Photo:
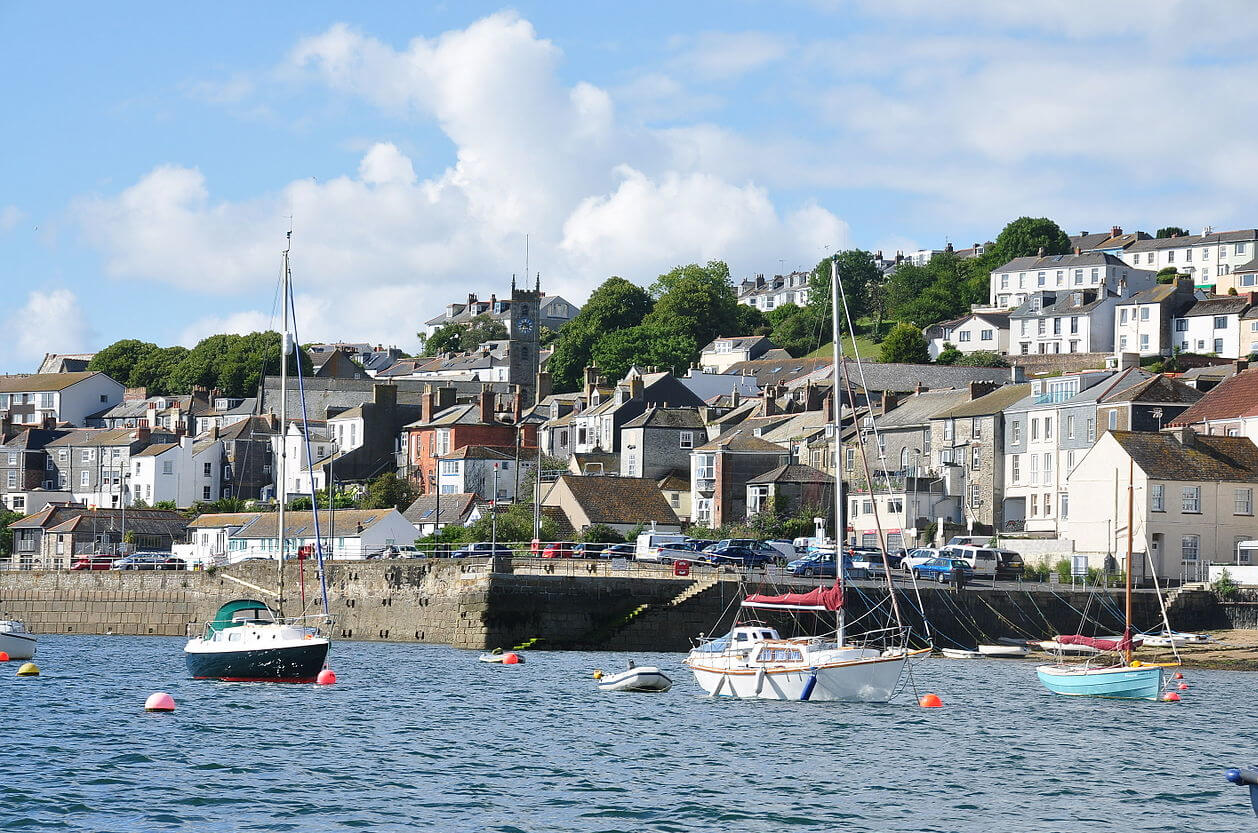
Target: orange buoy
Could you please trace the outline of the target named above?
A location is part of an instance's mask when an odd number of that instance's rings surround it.
[[[1176,687],[1181,691],[1185,691],[1189,689],[1189,685],[1186,683],[1181,683]]]
[[[919,700],[919,706],[923,708],[937,708],[942,707],[942,701],[936,694],[928,693],[921,696]]]
[[[1168,692],[1164,693],[1161,699],[1166,702],[1176,702],[1180,701],[1180,697],[1177,693],[1173,691]]]
[[[520,664],[521,658],[516,652],[508,652],[503,656],[502,664]]]
[[[172,696],[164,692],[155,692],[146,699],[144,707],[146,711],[153,712],[171,712],[175,710],[175,702]]]
[[[323,668],[318,674],[316,678],[316,683],[319,685],[332,685],[337,681],[337,677],[334,671],[329,668]]]
[[[0,662],[6,662],[10,661],[10,656],[6,653],[8,652],[0,651]]]

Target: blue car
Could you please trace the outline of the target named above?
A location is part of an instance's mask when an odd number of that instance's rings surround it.
[[[967,582],[973,579],[974,571],[967,561],[957,558],[938,557],[929,560],[913,568],[912,572],[915,577],[924,580],[935,580],[941,583],[947,583],[953,580],[954,570],[960,568]]]
[[[787,572],[795,576],[832,578],[836,577],[835,560],[833,552],[818,551],[788,563]],[[843,555],[843,561],[844,579],[864,579],[870,577],[865,569],[854,566],[852,555],[846,551]]]

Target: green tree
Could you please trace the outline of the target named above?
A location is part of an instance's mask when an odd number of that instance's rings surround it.
[[[881,282],[882,276],[870,252],[854,249],[840,252],[833,259],[837,267],[843,294],[846,298],[847,307],[853,321],[866,315],[872,311],[872,289]],[[824,258],[812,271],[809,283],[809,303],[819,314],[829,327],[830,318],[832,258]],[[840,327],[846,332],[845,316],[840,315]]]
[[[611,527],[607,525],[599,523],[595,523],[586,528],[578,537],[580,541],[591,543],[620,543],[625,540],[624,536]]]
[[[1071,245],[1068,235],[1054,222],[1047,218],[1033,218],[1023,216],[1007,224],[997,237],[989,251],[984,256],[985,260],[990,257],[992,263],[990,271],[1015,258],[1036,255],[1042,246],[1046,255],[1068,254],[1071,250]]]
[[[1188,232],[1183,228],[1176,226],[1170,226],[1158,229],[1155,235],[1155,239],[1163,239],[1182,236],[1187,236]]]
[[[181,392],[176,388],[174,374],[175,370],[190,351],[180,345],[171,347],[155,349],[142,358],[134,367],[128,384],[133,387],[144,387],[149,395],[166,396]]]
[[[917,364],[929,362],[928,345],[921,331],[911,324],[900,323],[893,327],[881,345],[880,361],[887,363],[913,363]]]
[[[776,345],[786,350],[794,357],[804,356],[830,341],[830,327],[828,316],[821,316],[816,308],[810,305],[802,307],[791,305],[777,307],[766,315],[770,326],[769,338]]]
[[[463,327],[459,339],[459,348],[464,352],[472,350],[487,341],[507,339],[509,334],[506,326],[500,321],[487,314],[482,314],[473,318],[466,327]]]
[[[437,328],[432,335],[426,338],[423,345],[425,356],[436,356],[446,353],[458,352],[460,349],[462,329],[459,325],[448,323]]]
[[[632,365],[675,368],[680,372],[697,357],[698,347],[694,338],[680,328],[673,326],[662,326],[658,320],[652,323],[614,331],[606,335],[594,345],[591,355],[592,360],[609,379],[622,379]]]
[[[1158,284],[1169,284],[1174,283],[1178,274],[1176,267],[1166,267],[1158,271],[1156,278]]]
[[[644,289],[622,278],[614,276],[609,278],[594,291],[581,311],[561,328],[548,367],[555,391],[562,392],[576,390],[581,384],[585,367],[590,364],[593,348],[602,336],[611,332],[640,324],[653,307],[653,301]]]
[[[5,509],[0,507],[0,555],[7,558],[12,552],[12,532],[10,525],[23,517],[23,514]]]
[[[131,379],[136,367],[160,349],[155,344],[134,339],[125,339],[113,343],[96,353],[88,365],[88,370],[102,372],[124,386],[132,386]]]
[[[947,365],[954,365],[965,355],[960,351],[952,343],[946,342],[943,349],[935,360],[936,364]]]
[[[962,356],[954,363],[959,366],[976,367],[1008,367],[1008,361],[1003,355],[994,351],[976,351]]]
[[[497,508],[496,539],[500,542],[527,542],[533,540],[533,512],[530,504],[514,504],[507,506],[502,506]],[[487,512],[468,528],[468,541],[490,541],[494,532],[491,512]],[[540,540],[547,541],[557,540],[558,528],[553,519],[543,516],[541,522]]]
[[[743,327],[755,328],[764,322],[750,308],[738,303],[727,264],[721,261],[711,261],[705,266],[691,264],[677,267],[658,278],[651,288],[656,298],[654,307],[641,323],[657,334],[669,332],[675,334],[684,333],[692,338],[696,346],[692,356],[687,359],[686,364],[698,357],[698,350],[718,337],[744,335]]]
[[[396,508],[400,511],[408,507],[416,498],[415,489],[408,481],[391,472],[387,472],[370,481],[359,505],[364,509],[373,509]]]
[[[153,507],[155,509],[172,511],[177,510],[177,506],[174,500],[162,500],[156,502]]]

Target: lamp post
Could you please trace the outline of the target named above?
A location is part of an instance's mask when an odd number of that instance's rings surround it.
[[[496,504],[498,492],[497,486],[498,478],[499,465],[496,461],[493,465],[491,510],[491,551],[496,559]]]
[[[916,523],[919,513],[916,506],[916,481],[918,477],[918,469],[920,462],[921,450],[914,448],[912,451],[914,463],[912,470],[912,485],[910,501],[906,503],[906,520],[905,527],[913,530],[912,534],[914,546],[918,545],[918,533]],[[908,525],[911,518],[911,527]]]

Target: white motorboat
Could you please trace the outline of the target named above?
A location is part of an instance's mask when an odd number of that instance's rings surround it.
[[[979,644],[978,651],[982,656],[994,658],[1022,658],[1029,656],[1029,649],[1024,645],[990,644]]]
[[[1211,637],[1204,634],[1177,632],[1164,632],[1156,634],[1147,634],[1143,636],[1143,644],[1150,647],[1171,648],[1176,648],[1199,644],[1206,644],[1212,641]]]
[[[657,667],[651,666],[637,666],[631,662],[626,670],[614,674],[606,675],[601,670],[594,673],[598,688],[603,691],[642,692],[666,692],[672,687],[672,680]]]
[[[940,650],[944,657],[956,659],[980,659],[985,656],[978,651],[974,651],[962,649],[942,648]]]
[[[23,622],[19,620],[0,620],[0,650],[7,654],[11,660],[28,660],[34,657],[36,650],[36,637],[27,631]]]

